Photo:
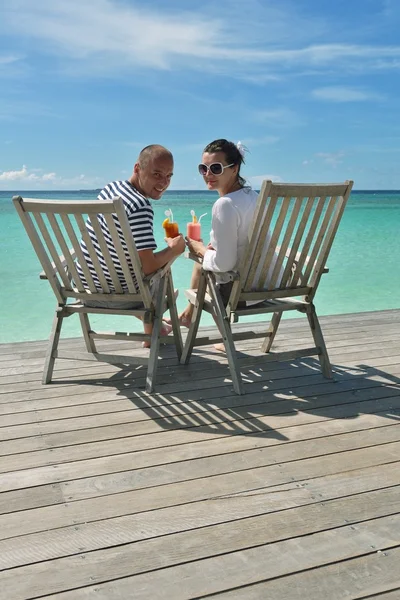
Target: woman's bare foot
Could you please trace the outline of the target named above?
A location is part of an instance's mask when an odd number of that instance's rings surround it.
[[[185,326],[183,327],[189,328],[191,324],[191,320],[193,311],[193,308],[189,309],[187,309],[181,313],[178,317],[178,321],[180,325],[181,326]],[[171,319],[164,319],[164,321],[172,327]]]

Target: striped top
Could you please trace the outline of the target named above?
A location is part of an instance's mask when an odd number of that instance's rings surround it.
[[[111,182],[99,193],[98,200],[105,200],[112,199],[118,196],[122,199],[136,246],[138,251],[150,249],[154,251],[157,247],[154,237],[153,228],[154,211],[149,200],[144,196],[127,180]],[[109,229],[103,215],[99,214],[98,218],[101,229],[107,244],[108,249],[123,289],[127,291],[128,289],[119,259],[114,247]],[[87,229],[103,271],[106,280],[111,291],[115,290],[111,277],[91,223],[88,217],[86,224]],[[81,240],[81,247],[94,283],[98,291],[103,291],[84,240]],[[133,269],[124,240],[122,230],[116,215],[112,215],[126,256],[136,289],[139,291]],[[81,266],[78,261],[76,265],[78,273],[82,280],[83,285],[88,288]]]

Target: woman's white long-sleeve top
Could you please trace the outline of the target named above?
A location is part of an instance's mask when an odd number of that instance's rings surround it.
[[[215,272],[217,281],[223,283],[229,281],[226,272],[237,268],[245,250],[248,238],[248,234],[256,206],[258,194],[250,188],[243,188],[218,199],[213,206],[212,213],[212,227],[210,235],[210,243],[213,248],[206,251],[203,261],[203,269]]]

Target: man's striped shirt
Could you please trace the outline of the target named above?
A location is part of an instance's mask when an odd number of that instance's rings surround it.
[[[140,193],[127,180],[109,183],[98,195],[98,200],[114,199],[117,195],[122,199],[137,250],[155,250],[157,246],[154,238],[153,229],[154,212],[149,200]],[[123,289],[128,290],[127,285],[117,253],[116,253],[108,227],[103,215],[99,214],[98,217],[102,232],[107,243],[108,249]],[[87,219],[86,226],[100,263],[106,280],[111,290],[115,289],[108,269],[96,236],[89,218]],[[96,288],[101,292],[101,285],[96,273],[84,240],[81,240],[81,247]],[[131,262],[128,255],[121,228],[115,213],[113,217],[130,268],[137,291],[139,291]],[[85,287],[88,287],[81,265],[77,262],[77,270]]]

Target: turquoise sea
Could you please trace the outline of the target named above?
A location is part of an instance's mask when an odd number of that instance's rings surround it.
[[[323,276],[316,298],[317,311],[322,315],[400,308],[400,191],[354,191],[351,196],[333,246],[328,262],[330,273]],[[11,202],[12,196],[18,193],[24,197],[63,199],[95,199],[96,191],[42,192],[0,192],[0,342],[7,342],[44,339],[48,337],[55,305],[53,294],[47,282],[39,280],[40,266]],[[212,205],[217,197],[216,193],[199,191],[168,191],[161,200],[154,202],[156,239],[160,249],[164,246],[162,224],[165,209],[172,208],[174,219],[179,223],[181,231],[185,231],[191,209],[195,210],[197,215],[208,212],[202,221],[202,234],[206,241],[210,230]],[[179,289],[178,310],[182,310],[185,304],[183,291],[190,281],[191,262],[181,256],[173,265],[174,287]],[[137,320],[124,317],[100,319],[93,317],[93,326],[103,330],[136,330],[141,326]],[[80,335],[79,321],[75,316],[65,321],[63,336],[69,337]],[[209,318],[206,314],[202,320],[202,324],[209,324]]]

